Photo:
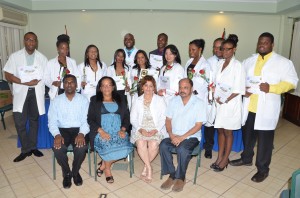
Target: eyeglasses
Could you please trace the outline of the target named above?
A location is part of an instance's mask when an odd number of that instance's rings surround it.
[[[221,51],[226,51],[227,52],[233,49],[234,48],[220,48]]]
[[[218,50],[222,51],[221,50],[221,47],[217,46],[213,46],[213,49]]]
[[[37,42],[37,40],[35,39],[27,38],[29,39],[25,39],[25,42]]]

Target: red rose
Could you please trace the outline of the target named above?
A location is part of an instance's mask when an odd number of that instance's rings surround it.
[[[198,72],[202,75],[206,74],[205,73],[205,69],[204,71],[203,69]]]
[[[140,79],[136,76],[134,76],[134,81],[138,81]]]
[[[66,74],[69,74],[70,72],[67,68],[66,70]]]
[[[178,96],[180,94],[177,92],[176,91],[175,96]]]
[[[57,77],[58,81],[60,81],[60,76]]]
[[[193,75],[195,72],[194,68],[192,71]]]
[[[172,69],[172,66],[168,65],[167,68],[168,70]]]
[[[123,71],[121,73],[123,77],[125,75],[125,71]]]

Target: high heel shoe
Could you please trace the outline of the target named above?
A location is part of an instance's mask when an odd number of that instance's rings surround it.
[[[220,165],[216,165],[215,169],[213,170],[216,172],[220,172],[224,170],[226,168],[227,169],[228,164],[227,164],[222,168],[218,166]]]
[[[211,170],[212,169],[213,169],[217,168],[215,167],[218,166],[216,162],[214,162],[214,163],[210,165]]]

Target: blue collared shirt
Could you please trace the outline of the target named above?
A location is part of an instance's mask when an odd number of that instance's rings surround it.
[[[184,105],[180,96],[176,96],[172,98],[168,106],[167,105],[166,116],[171,119],[173,120],[171,121],[172,127],[172,133],[176,135],[182,135],[186,133],[188,131],[195,126],[196,122],[200,122],[205,123],[206,121],[206,110],[205,105],[203,101],[197,97],[193,95],[191,95],[191,97],[186,105]],[[199,131],[192,135],[187,138],[195,137],[198,138],[199,142],[201,139],[201,130],[199,130]]]
[[[80,94],[76,93],[71,102],[64,93],[58,96],[52,101],[51,101],[48,113],[48,125],[50,133],[55,137],[56,135],[60,134],[59,128],[71,128],[76,127],[80,128],[79,132],[85,135],[89,132],[89,126],[87,122],[87,116],[89,105],[88,99]]]

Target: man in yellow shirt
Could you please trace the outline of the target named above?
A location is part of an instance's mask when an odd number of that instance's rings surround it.
[[[230,162],[231,166],[239,166],[243,165],[251,167],[254,154],[254,147],[257,139],[257,152],[256,161],[257,173],[250,179],[255,182],[262,182],[268,177],[272,154],[275,129],[278,122],[280,112],[281,100],[281,94],[296,88],[298,78],[293,63],[289,60],[273,51],[274,43],[274,38],[271,33],[265,32],[260,35],[257,44],[257,51],[258,53],[243,61],[243,66],[246,72],[247,82],[247,91],[243,101],[243,124],[242,133],[244,148],[244,150],[241,155],[241,158]]]

